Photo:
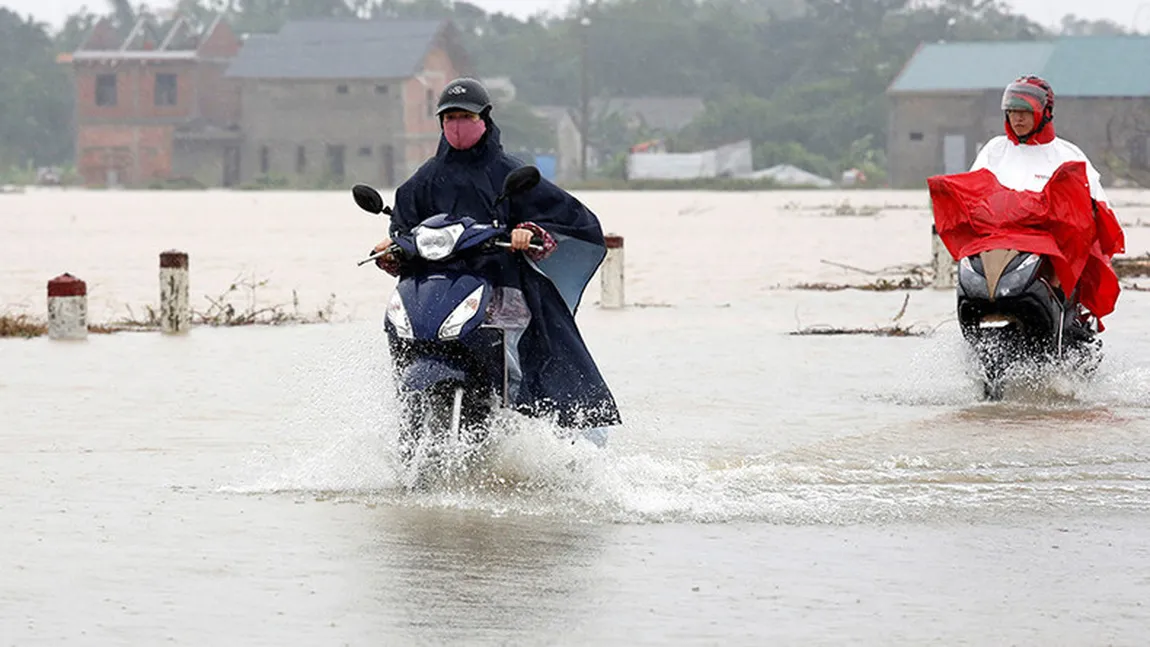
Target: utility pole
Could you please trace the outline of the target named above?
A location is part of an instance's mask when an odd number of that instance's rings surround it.
[[[581,49],[580,60],[581,73],[580,106],[581,145],[580,166],[581,179],[586,182],[587,176],[588,140],[590,136],[589,84],[588,71],[588,55],[589,51],[588,36],[588,28],[591,22],[587,16],[587,0],[580,0],[580,7],[578,25]]]

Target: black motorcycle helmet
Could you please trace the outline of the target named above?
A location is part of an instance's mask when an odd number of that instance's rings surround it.
[[[440,117],[446,112],[452,110],[464,110],[486,116],[486,112],[491,109],[491,103],[488,91],[478,80],[464,77],[454,80],[445,87],[439,98],[437,107],[436,116]]]

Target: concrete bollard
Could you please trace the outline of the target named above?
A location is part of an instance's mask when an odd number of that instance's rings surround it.
[[[69,274],[65,273],[50,280],[47,285],[48,325],[49,338],[56,340],[83,340],[87,338],[88,331],[87,318],[87,295],[85,282]]]
[[[957,265],[938,234],[936,226],[932,225],[932,253],[933,285],[934,289],[955,289],[957,278]]]
[[[191,326],[191,319],[189,293],[189,262],[187,254],[173,249],[160,253],[160,279],[161,331],[167,334],[180,334],[188,332]]]
[[[605,235],[606,255],[600,268],[601,276],[601,296],[600,307],[613,309],[623,308],[625,304],[624,285],[624,240],[622,236],[611,234]]]

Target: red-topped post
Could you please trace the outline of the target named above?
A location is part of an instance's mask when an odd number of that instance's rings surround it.
[[[67,272],[50,280],[47,285],[48,327],[49,338],[57,340],[85,340],[88,332],[87,321],[87,290],[86,283]]]
[[[600,304],[602,308],[614,309],[623,308],[625,304],[624,289],[624,240],[622,236],[608,233],[605,237],[606,255],[600,268],[601,276],[601,293]]]
[[[175,250],[170,250],[160,253],[160,277],[161,331],[167,334],[184,334],[190,329],[191,321],[189,294],[189,259],[186,253]]]

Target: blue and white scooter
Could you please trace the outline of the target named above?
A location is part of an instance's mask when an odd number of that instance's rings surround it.
[[[418,456],[435,459],[448,446],[476,446],[488,435],[485,423],[493,408],[510,406],[520,375],[516,345],[530,321],[530,312],[520,290],[496,286],[481,270],[485,254],[507,253],[509,231],[496,216],[491,224],[480,223],[468,216],[440,213],[425,220],[409,232],[397,235],[389,248],[360,261],[360,266],[390,253],[406,268],[387,307],[384,324],[394,365],[397,390],[404,407],[399,441],[401,457],[406,467]],[[539,169],[528,165],[510,172],[492,211],[504,202],[533,188],[540,182]],[[372,214],[392,214],[375,188],[358,184],[352,190],[357,206]]]

